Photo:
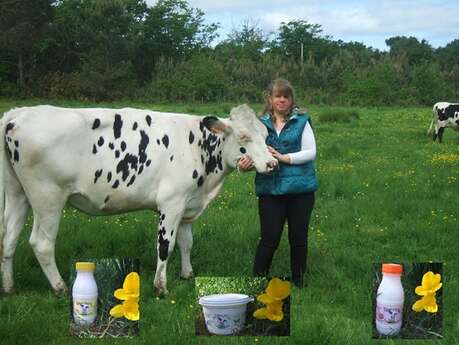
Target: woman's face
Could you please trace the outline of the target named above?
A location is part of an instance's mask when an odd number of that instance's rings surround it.
[[[276,113],[280,115],[288,115],[293,103],[292,97],[288,97],[274,91],[270,99],[273,109],[273,113],[276,114]]]

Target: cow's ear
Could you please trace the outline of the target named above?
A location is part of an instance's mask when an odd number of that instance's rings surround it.
[[[216,134],[219,133],[225,132],[229,132],[231,128],[227,125],[221,120],[214,116],[207,116],[203,118],[203,123],[206,128]]]

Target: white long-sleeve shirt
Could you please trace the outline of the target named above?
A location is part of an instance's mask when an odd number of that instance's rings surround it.
[[[314,134],[310,125],[308,121],[305,126],[302,133],[301,146],[301,150],[297,152],[292,153],[288,153],[290,160],[290,164],[294,165],[303,164],[316,158],[316,144]],[[281,131],[276,129],[277,134],[279,135]]]

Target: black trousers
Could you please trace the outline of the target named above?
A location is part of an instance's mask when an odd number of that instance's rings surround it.
[[[280,241],[284,225],[287,220],[288,226],[288,236],[290,247],[290,262],[292,278],[293,282],[298,286],[303,286],[303,276],[306,269],[308,238],[308,227],[315,200],[314,192],[309,193],[295,194],[290,194],[275,196],[259,196],[259,213],[261,229],[261,238],[256,251],[254,266],[254,274],[258,276],[264,276],[268,275],[274,253],[278,246]]]

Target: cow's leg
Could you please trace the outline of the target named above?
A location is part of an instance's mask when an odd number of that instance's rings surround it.
[[[437,141],[436,140],[438,136],[440,126],[439,125],[437,120],[437,124],[436,122],[433,135],[433,141]]]
[[[438,137],[440,144],[442,141],[443,133],[445,129],[445,127],[440,127],[438,131]]]
[[[191,265],[190,254],[193,243],[192,230],[192,225],[188,223],[180,223],[177,234],[177,243],[180,249],[181,255],[181,277],[185,279],[189,279],[193,277],[193,270]]]
[[[46,196],[46,201],[41,198],[41,204],[36,202],[36,200],[29,199],[33,210],[34,221],[33,226],[32,233],[30,237],[29,242],[42,269],[56,294],[62,294],[66,292],[67,288],[57,268],[55,260],[55,242],[59,228],[59,224],[61,213],[66,201],[66,196],[61,190],[57,188],[47,188],[47,194],[37,194]],[[46,202],[47,199],[51,202]]]
[[[157,266],[155,275],[154,284],[158,294],[163,295],[167,294],[167,278],[166,274],[168,258],[172,254],[175,244],[178,229],[183,213],[184,208],[179,206],[179,203],[170,203],[168,207],[161,207],[160,211],[158,232],[157,253]]]
[[[6,293],[14,293],[13,260],[15,251],[17,246],[19,235],[24,226],[29,208],[29,204],[22,188],[16,180],[10,182],[6,185],[5,202],[5,211],[4,218],[5,234],[3,240],[3,256],[1,262],[2,277],[3,291]]]

